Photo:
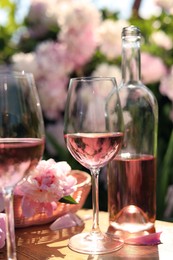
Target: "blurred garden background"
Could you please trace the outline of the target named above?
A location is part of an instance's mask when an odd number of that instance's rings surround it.
[[[154,93],[158,101],[159,109],[157,176],[157,219],[173,220],[173,133],[172,129],[173,111],[172,107],[173,95],[173,0],[126,0],[122,1],[116,0],[96,0],[24,0],[0,0],[0,67],[12,65],[15,70],[23,70],[34,74],[43,112],[46,130],[46,141],[45,158],[53,158],[57,161],[67,161],[73,169],[82,167],[69,155],[64,143],[63,132],[63,116],[69,79],[77,76],[90,75],[115,76],[119,85],[121,78],[121,34],[122,28],[131,24],[139,27],[142,33],[141,58],[141,71],[143,83]],[[105,169],[101,172],[100,185],[100,210],[106,210],[107,204],[106,196],[107,190]]]

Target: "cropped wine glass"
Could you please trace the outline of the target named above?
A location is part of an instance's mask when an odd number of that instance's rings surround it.
[[[43,155],[44,147],[44,127],[41,109],[34,81],[32,74],[14,72],[9,70],[8,72],[0,73],[0,190],[2,193],[4,198],[6,217],[6,228],[7,250],[7,258],[11,260],[17,259],[16,256],[14,222],[13,199],[13,194],[14,188],[26,175],[30,174],[31,170],[35,167]]]
[[[99,208],[98,185],[98,180],[100,168],[104,166],[112,159],[113,159],[120,149],[123,139],[123,119],[116,82],[115,78],[111,77],[83,77],[81,78],[74,78],[70,80],[65,112],[64,125],[64,135],[67,147],[74,158],[82,165],[90,170],[92,178],[92,186],[93,224],[91,232],[78,234],[70,238],[69,243],[69,247],[73,250],[81,253],[92,254],[100,254],[113,252],[121,248],[124,242],[102,233],[99,227]]]

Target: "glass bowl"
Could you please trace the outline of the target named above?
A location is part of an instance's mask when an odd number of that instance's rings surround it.
[[[29,226],[40,225],[50,223],[57,219],[59,217],[66,214],[66,213],[70,212],[74,213],[81,209],[84,204],[87,197],[91,188],[91,176],[87,173],[83,171],[76,170],[72,170],[71,173],[77,180],[77,185],[76,183],[77,188],[75,192],[71,195],[76,201],[79,204],[69,204],[57,202],[57,209],[52,212],[54,213],[50,216],[47,216],[44,211],[40,212],[38,211],[36,214],[31,217],[27,218],[28,217],[23,216],[21,206],[22,196],[18,195],[14,195],[14,211],[15,227],[25,227]]]

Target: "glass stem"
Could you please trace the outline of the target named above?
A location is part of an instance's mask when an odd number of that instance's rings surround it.
[[[92,233],[100,233],[99,222],[99,187],[98,189],[99,184],[98,179],[99,181],[99,175],[100,169],[91,169],[92,183],[92,200],[93,216],[93,220]]]
[[[3,195],[5,203],[6,222],[6,232],[7,250],[7,259],[10,260],[14,260],[18,259],[16,257],[15,238],[14,223],[14,217],[13,200],[13,188],[5,188],[7,189],[3,189]]]

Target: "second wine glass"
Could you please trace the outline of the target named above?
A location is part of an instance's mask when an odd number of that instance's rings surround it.
[[[109,236],[101,232],[99,225],[99,198],[98,181],[100,168],[104,166],[112,159],[113,159],[120,149],[123,139],[123,120],[116,81],[114,77],[83,77],[81,78],[74,78],[70,80],[65,112],[64,134],[67,147],[74,158],[82,165],[90,170],[92,178],[92,186],[93,224],[91,232],[78,234],[72,237],[69,242],[69,247],[73,250],[81,253],[92,254],[100,254],[113,252],[121,248],[123,244],[123,241]]]
[[[10,260],[17,260],[15,245],[14,215],[13,208],[13,191],[16,185],[21,181],[23,177],[30,173],[32,169],[34,169],[41,158],[43,154],[45,138],[42,114],[37,92],[32,74],[9,71],[10,72],[0,73],[0,191],[2,192],[5,203],[6,221],[7,252],[7,258]]]

